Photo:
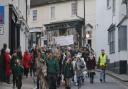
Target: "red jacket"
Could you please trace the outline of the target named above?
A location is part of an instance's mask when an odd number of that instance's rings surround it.
[[[30,68],[31,66],[31,55],[30,54],[25,52],[23,59],[23,64],[24,68]]]
[[[10,53],[5,53],[5,59],[6,71],[6,76],[9,77],[10,77],[11,73],[11,66],[10,65],[11,57]]]

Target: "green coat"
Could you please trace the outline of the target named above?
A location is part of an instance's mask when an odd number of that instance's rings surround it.
[[[16,70],[16,75],[23,75],[24,70],[22,65],[16,65],[15,72]]]
[[[57,75],[59,72],[59,66],[58,62],[54,59],[53,58],[51,59],[46,60],[47,66],[47,70],[48,74],[53,74]]]
[[[13,73],[16,68],[16,60],[18,59],[17,55],[16,57],[14,56],[12,56],[11,63],[11,68]],[[21,59],[19,59],[19,60],[20,60]]]
[[[64,77],[67,78],[72,78],[74,76],[73,65],[70,63],[66,63],[64,67]]]

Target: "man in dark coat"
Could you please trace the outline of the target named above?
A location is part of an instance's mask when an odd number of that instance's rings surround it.
[[[6,65],[5,64],[5,51],[7,48],[7,44],[4,44],[2,49],[1,52],[1,68],[2,66],[1,73],[2,79],[1,80],[5,82],[6,82],[6,78],[5,69]]]

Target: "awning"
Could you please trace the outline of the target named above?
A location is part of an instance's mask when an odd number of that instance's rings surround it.
[[[83,24],[84,22],[82,20],[78,19],[75,19],[71,20],[66,20],[62,21],[54,22],[47,24],[43,25],[45,26],[47,31],[56,30],[62,29],[65,28],[74,28],[78,27],[79,29]]]
[[[32,32],[30,33],[35,32],[42,32],[42,28],[30,28],[29,32]]]

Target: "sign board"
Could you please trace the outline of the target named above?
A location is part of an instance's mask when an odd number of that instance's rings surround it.
[[[68,35],[70,36],[63,36],[55,37],[55,42],[57,45],[64,46],[74,44],[73,35]]]
[[[0,35],[3,35],[4,33],[4,26],[0,26]]]
[[[0,6],[0,24],[4,24],[4,6]]]

